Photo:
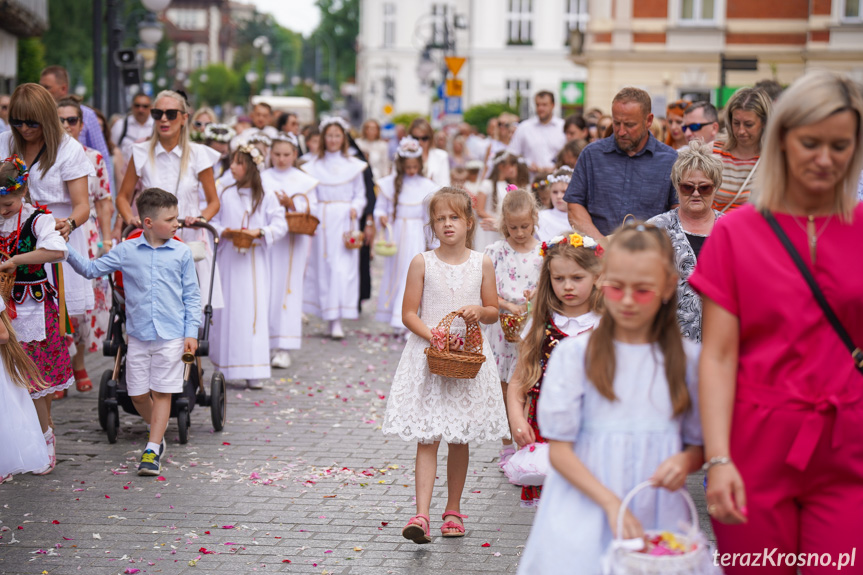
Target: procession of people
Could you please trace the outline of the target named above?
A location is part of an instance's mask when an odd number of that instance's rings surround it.
[[[863,243],[863,97],[861,87],[839,73],[808,71],[776,98],[757,87],[741,88],[721,111],[708,102],[672,101],[659,130],[650,93],[624,86],[609,104],[608,136],[601,110],[560,119],[552,91],[534,93],[535,115],[520,122],[508,112],[494,119],[486,135],[466,123],[439,128],[419,117],[387,142],[375,118],[355,127],[335,114],[301,128],[294,113],[257,103],[247,117],[221,118],[209,107],[195,110],[182,92],[135,93],[128,115],[99,122],[99,113],[68,94],[68,74],[51,65],[38,84],[21,84],[8,99],[8,130],[0,136],[0,350],[0,483],[19,473],[51,474],[56,467],[57,400],[93,389],[84,361],[110,332],[108,274],[124,272],[128,393],[149,430],[136,472],[147,477],[163,474],[172,394],[183,391],[183,354],[195,354],[207,299],[212,303],[209,358],[226,379],[250,390],[261,390],[310,337],[352,338],[354,320],[367,313],[404,350],[389,395],[382,433],[416,444],[416,512],[400,532],[408,541],[431,543],[438,447],[447,443],[447,497],[439,527],[441,537],[465,537],[471,525],[461,506],[472,443],[499,442],[498,466],[521,491],[522,506],[538,508],[518,573],[558,573],[580,564],[579,574],[624,573],[629,554],[690,558],[689,573],[745,573],[749,566],[718,564],[696,524],[693,539],[675,535],[687,516],[685,478],[701,469],[718,554],[746,554],[774,547],[789,555],[842,554],[855,546],[863,529],[863,439],[855,431],[863,421],[863,271],[843,257]],[[758,571],[774,573],[822,573],[802,560]],[[309,333],[308,315],[322,319],[326,331]],[[209,226],[224,240],[216,253]]]

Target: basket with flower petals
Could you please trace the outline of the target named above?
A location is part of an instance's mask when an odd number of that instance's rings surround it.
[[[349,231],[345,232],[343,235],[343,240],[344,246],[348,249],[361,249],[364,243],[364,234],[356,228],[356,220],[352,218]]]
[[[509,313],[500,313],[499,318],[500,323],[506,342],[515,343],[521,341],[521,334],[524,328],[528,315],[527,313],[517,315]]]
[[[2,296],[4,304],[8,304],[10,298],[14,287],[16,275],[16,270],[14,269],[10,272],[0,272],[0,296]],[[6,261],[12,258],[10,255],[4,252],[0,251],[0,256],[2,256],[2,261]]]
[[[475,378],[486,359],[482,352],[483,342],[481,330],[477,322],[465,322],[466,329],[464,338],[451,332],[453,321],[458,317],[464,319],[462,314],[458,312],[451,312],[444,317],[436,328],[432,328],[432,338],[430,347],[425,349],[430,373],[446,377],[464,379],[470,379]]]

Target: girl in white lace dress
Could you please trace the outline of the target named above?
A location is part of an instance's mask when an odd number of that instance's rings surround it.
[[[441,440],[448,444],[447,471],[448,499],[442,519],[441,533],[445,537],[462,537],[465,531],[460,505],[469,462],[469,443],[494,441],[508,435],[507,420],[499,386],[499,377],[487,340],[482,343],[486,359],[475,379],[454,379],[434,375],[429,372],[424,350],[433,339],[432,330],[448,312],[460,311],[466,320],[491,324],[498,319],[497,297],[493,267],[490,258],[469,248],[476,225],[469,195],[462,190],[443,188],[432,196],[429,204],[430,226],[440,243],[440,248],[417,255],[410,264],[402,310],[403,323],[411,331],[392,384],[382,429],[385,434],[397,435],[407,441],[417,441],[416,472],[416,495],[417,515],[410,519],[402,532],[404,537],[418,543],[430,543],[429,512],[437,467],[437,451]]]

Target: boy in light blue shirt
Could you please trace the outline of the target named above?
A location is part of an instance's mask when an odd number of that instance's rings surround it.
[[[188,246],[173,238],[179,226],[177,197],[158,188],[149,188],[141,193],[136,202],[143,229],[143,235],[123,242],[97,260],[87,260],[69,246],[68,263],[80,274],[90,279],[104,276],[115,271],[122,271],[126,301],[126,330],[128,337],[126,364],[127,391],[138,412],[150,426],[150,435],[138,468],[138,475],[159,475],[165,445],[164,435],[170,416],[172,394],[183,392],[183,352],[195,353],[197,349],[197,335],[201,320],[201,296],[192,254]]]

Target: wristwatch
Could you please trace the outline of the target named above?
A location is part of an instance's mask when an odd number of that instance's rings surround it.
[[[202,215],[197,218],[204,223],[208,223],[208,219]]]
[[[68,220],[70,227],[70,233],[72,232],[78,227],[76,222],[71,216]]]

